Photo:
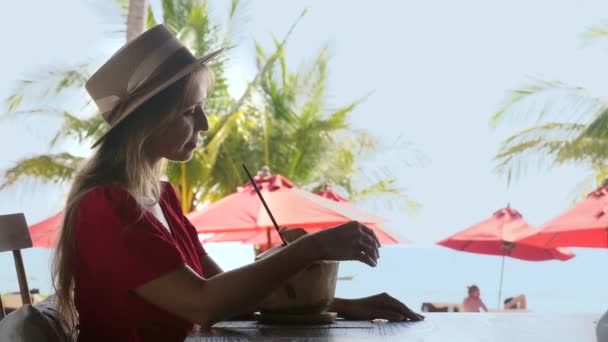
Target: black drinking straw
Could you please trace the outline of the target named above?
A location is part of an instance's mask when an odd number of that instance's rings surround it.
[[[287,243],[284,239],[280,233],[280,230],[278,225],[268,206],[254,180],[245,164],[242,164],[243,167],[250,181],[254,187],[256,192],[258,195],[276,230],[278,234],[282,241],[283,246],[287,245]]]

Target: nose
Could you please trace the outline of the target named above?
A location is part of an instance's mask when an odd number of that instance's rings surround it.
[[[207,116],[201,105],[197,106],[196,121],[196,129],[201,131],[205,131],[205,132],[209,130],[209,124]]]

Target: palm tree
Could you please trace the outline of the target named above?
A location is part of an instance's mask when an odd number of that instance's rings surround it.
[[[376,142],[364,133],[351,131],[347,123],[348,115],[362,99],[332,111],[325,105],[327,56],[326,49],[321,49],[314,63],[293,73],[288,70],[284,56],[285,46],[292,31],[306,11],[304,11],[281,41],[275,41],[274,52],[267,54],[258,46],[258,72],[241,97],[236,99],[229,94],[227,80],[224,73],[229,53],[214,60],[211,66],[216,75],[216,84],[213,95],[206,106],[211,128],[203,138],[205,149],[197,151],[191,161],[185,164],[169,163],[167,176],[180,195],[184,212],[189,212],[200,204],[211,202],[235,191],[245,180],[239,165],[244,162],[254,168],[264,164],[292,179],[297,185],[312,187],[328,183],[340,186],[354,197],[378,193],[399,193],[390,177],[381,179],[362,189],[353,186],[351,179],[357,171],[356,164],[363,152],[374,148]],[[197,57],[215,49],[230,45],[230,32],[224,32],[210,22],[206,2],[193,0],[163,0],[163,21]],[[65,111],[47,108],[19,109],[27,89],[35,81],[31,80],[22,83],[15,94],[9,98],[9,113],[52,113],[62,116],[65,123],[52,141],[53,146],[59,141],[70,140],[78,144],[90,144],[106,130],[107,126],[98,113],[90,110],[88,115],[81,117]],[[46,154],[20,160],[16,165],[5,172],[5,181],[0,187],[10,186],[23,177],[30,176],[53,182],[69,181],[83,157],[64,152],[56,154]],[[88,65],[83,65],[73,70],[54,71],[51,75],[60,75],[56,91],[61,92],[71,87],[82,89],[88,76]],[[240,3],[236,0],[232,0],[228,21],[233,19]],[[156,25],[154,14],[148,7],[147,27]],[[84,105],[90,109],[90,101]]]
[[[77,145],[89,145],[109,128],[84,92],[84,85],[91,72],[90,62],[70,69],[61,69],[42,73],[43,77],[21,81],[15,93],[7,99],[9,114],[49,114],[59,116],[63,121],[63,125],[51,142],[51,148],[57,148],[58,143],[67,141]],[[230,38],[229,32],[220,32],[217,26],[212,26],[208,19],[206,2],[191,0],[165,0],[162,2],[164,23],[198,56],[220,46],[227,46]],[[57,183],[69,181],[77,167],[84,157],[67,152],[44,154],[20,160],[12,167],[5,171],[4,180],[0,188],[12,185],[24,177],[32,177]],[[79,107],[84,108],[83,115],[77,115],[64,110],[48,106],[28,107],[24,98],[32,92],[32,88],[40,87],[43,83],[49,89],[48,94],[57,95],[69,91],[75,91],[81,94],[77,99],[86,99]],[[214,59],[212,67],[216,75],[216,85],[213,98],[209,102],[207,109],[215,113],[217,109],[229,107],[234,101],[228,93],[224,71],[227,57]],[[174,172],[174,167],[169,167],[172,183],[179,189],[187,189],[193,185],[189,178],[198,178],[196,174],[187,177],[181,177],[197,163],[192,162],[180,172]],[[125,16],[129,13],[134,1],[118,0]],[[192,194],[187,191],[180,191],[186,208],[190,208]],[[156,24],[152,10],[148,8],[146,25],[150,27]],[[230,9],[230,20],[237,11],[239,2],[234,0]],[[213,47],[212,42],[218,45]],[[186,182],[181,181],[186,178]]]
[[[129,0],[129,5],[127,19],[127,41],[130,41],[145,31],[146,26],[147,22],[147,12],[148,6],[146,0]]]
[[[522,130],[504,140],[495,158],[498,162],[496,169],[499,174],[506,175],[508,183],[522,175],[532,164],[543,165],[547,168],[573,163],[584,165],[593,173],[579,184],[579,191],[585,192],[591,188],[603,183],[608,175],[608,100],[593,96],[582,87],[568,85],[558,81],[534,80],[527,85],[508,94],[503,104],[490,120],[495,127],[506,120],[523,114],[534,123],[529,127]],[[608,38],[608,23],[588,29],[581,37],[587,42]]]

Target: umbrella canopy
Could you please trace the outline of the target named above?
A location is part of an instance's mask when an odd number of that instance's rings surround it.
[[[63,218],[63,210],[55,215],[47,219],[37,223],[29,227],[30,234],[34,247],[49,248],[54,248],[57,237],[59,231],[59,227]]]
[[[254,179],[278,223],[284,227],[299,227],[311,232],[345,223],[354,220],[370,225],[382,221],[381,217],[365,212],[348,203],[340,203],[332,200],[295,187],[290,181],[279,175],[257,175]],[[272,223],[255,191],[252,184],[248,183],[235,193],[220,200],[203,209],[188,214],[187,216],[200,234],[207,233],[215,233],[215,235],[205,240],[205,242],[217,242],[240,241],[247,243],[268,243],[267,228],[273,228]],[[388,243],[397,241],[387,234],[379,234]],[[280,241],[276,232],[271,232],[271,241]]]
[[[538,232],[521,241],[522,243],[535,245],[543,247],[554,247],[561,246],[603,248],[608,248],[608,185],[605,185],[591,192],[584,200],[557,217],[544,224]]]
[[[499,210],[492,215],[492,217],[443,240],[437,244],[454,249],[473,253],[506,256],[529,261],[542,261],[555,259],[565,261],[575,256],[566,249],[558,248],[545,248],[532,245],[519,243],[519,241],[535,233],[535,228],[528,224],[517,210],[508,207]]]
[[[335,191],[327,187],[325,189],[319,192],[315,193],[320,196],[331,200],[336,202],[343,203],[348,203],[348,200],[343,197],[340,195]]]
[[[219,233],[210,238],[203,240],[207,243],[214,242],[220,242],[241,241],[246,244],[257,244],[255,245],[267,244],[270,238],[271,245],[277,245],[281,243],[281,240],[276,230],[267,231],[263,230],[255,232],[249,231],[244,231],[224,233]],[[366,223],[367,226],[373,230],[382,244],[395,244],[399,243],[395,238],[390,235],[377,223]],[[332,189],[326,188],[325,190],[315,193],[317,195],[339,203],[346,204],[349,202]],[[323,229],[315,228],[306,230],[310,233],[313,233]]]
[[[380,222],[384,221],[379,217],[380,221],[372,223],[367,223],[366,225],[373,230],[378,238],[382,244],[396,244],[400,242],[403,243],[409,242],[409,240],[401,238],[400,241],[388,234],[385,228],[381,227]],[[320,196],[345,205],[350,205],[347,200],[332,189],[327,186],[324,190],[314,193]]]
[[[518,211],[508,206],[495,212],[490,218],[479,223],[439,242],[439,245],[466,252],[503,256],[500,274],[498,308],[500,306],[504,268],[504,257],[507,256],[523,260],[532,261],[559,260],[564,261],[573,258],[574,254],[564,248],[546,248],[520,243],[519,241],[531,235],[535,234],[536,230],[526,222]]]
[[[352,206],[344,206],[304,190],[296,188],[291,182],[279,175],[257,176],[254,179],[275,217],[281,226],[298,227],[309,229],[324,228],[341,224],[353,220],[364,222],[376,222],[381,220],[379,216],[371,215]],[[205,208],[188,214],[188,218],[197,229],[199,233],[215,233],[261,229],[268,227],[274,227],[252,185],[248,183],[243,187],[239,188],[237,192],[222,199]]]
[[[388,234],[375,224],[371,223],[368,223],[365,225],[372,229],[382,244],[396,244],[399,242]],[[267,231],[259,231],[252,235],[243,239],[243,243],[248,244],[253,244],[258,245],[267,244],[268,240]],[[281,244],[281,240],[276,230],[271,230],[270,233],[271,236],[270,239],[272,245],[277,245]],[[319,231],[323,229],[305,229],[309,233],[314,233]],[[210,242],[217,242],[217,240],[213,241],[214,236],[213,238],[207,239],[203,242],[209,243]],[[220,233],[217,235],[226,234],[228,233]],[[221,240],[225,237],[220,237]],[[229,237],[234,238],[234,236]],[[229,240],[234,241],[236,240]]]

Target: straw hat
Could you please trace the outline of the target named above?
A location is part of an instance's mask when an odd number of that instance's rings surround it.
[[[110,125],[110,129],[99,139],[95,142],[92,148],[96,146],[106,137],[109,132],[142,104],[169,86],[197,69],[219,54],[223,49],[218,50],[198,59],[185,47],[165,25],[160,24],[146,31],[139,36],[122,47],[102,66],[94,73],[86,83],[86,89],[95,102],[106,122]]]

